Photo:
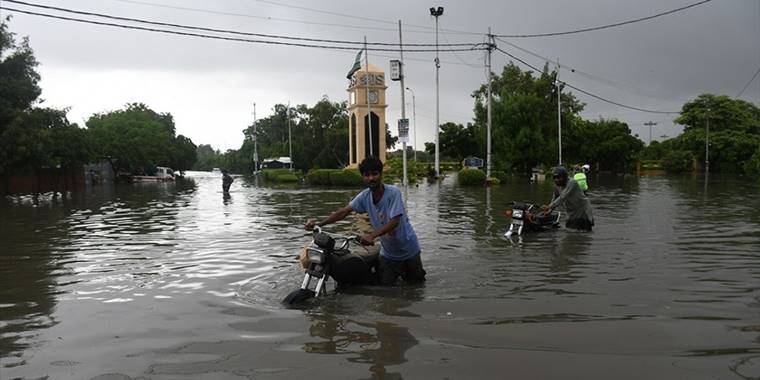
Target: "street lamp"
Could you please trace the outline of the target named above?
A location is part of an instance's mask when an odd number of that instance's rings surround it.
[[[436,56],[435,60],[436,72],[436,110],[435,133],[435,167],[436,177],[440,177],[439,150],[439,74],[439,70],[440,66],[438,40],[438,17],[442,15],[444,11],[444,8],[439,6],[438,8],[432,7],[430,9],[430,15],[435,17],[436,33]]]
[[[415,95],[414,91],[410,88],[406,86],[406,90],[410,91],[412,93],[413,101],[413,127],[414,131],[413,136],[413,146],[415,164],[417,162],[416,153],[416,106]]]
[[[705,150],[705,174],[709,174],[709,120],[710,108],[707,108],[706,119],[706,129]]]

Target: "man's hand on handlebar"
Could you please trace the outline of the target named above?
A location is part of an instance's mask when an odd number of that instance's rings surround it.
[[[369,234],[365,234],[359,238],[359,242],[363,245],[368,246],[374,245],[374,238]]]
[[[304,226],[305,230],[309,231],[313,230],[317,223],[315,219],[309,219],[305,225]]]

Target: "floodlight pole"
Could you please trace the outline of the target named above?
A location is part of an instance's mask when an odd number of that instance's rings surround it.
[[[561,166],[562,164],[562,143],[561,120],[561,90],[559,77],[560,73],[560,68],[559,59],[557,59],[556,83],[557,89],[557,97],[558,97],[557,101],[558,123],[558,165]]]
[[[440,67],[439,52],[438,25],[438,17],[443,14],[444,8],[440,6],[436,8],[430,8],[430,12],[431,16],[435,17],[436,35],[436,56],[435,60],[436,72],[436,110],[435,133],[435,168],[436,178],[440,177],[440,164],[439,157],[440,153],[439,134],[440,123],[439,116],[439,71]]]
[[[256,104],[254,101],[253,106],[253,114],[254,118],[253,129],[254,153],[254,173],[255,175],[258,171],[258,163],[257,142],[257,127],[256,108]]]
[[[488,31],[488,38],[489,40],[487,58],[487,66],[488,74],[487,78],[488,82],[487,89],[487,159],[486,182],[490,183],[491,178],[492,158],[491,134],[492,128],[492,100],[491,102],[492,94],[492,75],[491,58],[492,50],[494,45],[493,36],[491,33],[491,29],[489,26]]]
[[[398,21],[399,31],[399,39],[400,57],[399,72],[400,76],[401,96],[401,105],[402,119],[405,120],[406,118],[405,107],[405,93],[404,78],[405,76],[404,71],[403,50],[402,35],[402,31],[401,20]],[[402,153],[403,167],[403,186],[408,186],[407,167],[407,156],[406,147],[407,145],[406,140],[408,140],[408,120],[407,122],[407,135],[402,143],[402,147],[403,151]]]
[[[652,141],[652,127],[657,125],[658,123],[650,121],[646,123],[644,123],[645,126],[649,126],[649,141],[648,145],[651,145]]]
[[[417,161],[416,150],[416,104],[415,95],[414,91],[410,88],[406,86],[406,90],[408,90],[412,92],[413,100],[413,127],[414,131],[413,144],[413,151],[414,151],[413,155],[415,163],[415,165]]]

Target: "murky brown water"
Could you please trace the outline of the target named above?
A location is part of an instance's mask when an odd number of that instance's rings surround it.
[[[523,236],[521,242],[502,238],[508,221],[502,212],[512,199],[546,201],[552,187],[517,181],[491,189],[460,189],[450,177],[440,185],[424,183],[408,190],[407,207],[421,242],[428,281],[423,287],[359,288],[331,295],[304,310],[284,310],[278,302],[303,279],[293,256],[309,240],[300,227],[307,217],[322,216],[347,202],[357,190],[272,187],[238,178],[228,199],[221,195],[221,177],[194,172],[187,182],[97,188],[62,199],[42,197],[36,205],[29,197],[0,200],[0,378],[101,379],[244,379],[248,378],[423,379],[579,378],[590,379],[760,379],[760,185],[746,180],[716,176],[706,187],[701,177],[591,177],[591,197],[597,225],[593,234],[558,231]],[[351,232],[351,220],[338,229]]]

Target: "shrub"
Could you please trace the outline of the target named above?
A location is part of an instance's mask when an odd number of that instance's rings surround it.
[[[331,185],[330,179],[330,175],[341,170],[329,169],[313,169],[307,173],[306,178],[309,183],[313,185]]]
[[[495,185],[500,185],[501,181],[497,178],[495,177],[491,177],[490,180],[491,185],[497,186]]]
[[[663,167],[667,172],[674,173],[678,173],[690,171],[692,170],[694,157],[690,151],[674,150],[666,154],[663,159]]]
[[[476,169],[462,169],[459,173],[458,180],[460,185],[467,186],[480,186],[484,185],[486,178],[485,174],[482,170]]]
[[[277,180],[277,177],[283,174],[291,174],[291,173],[289,169],[265,169],[261,171],[263,175],[266,180],[275,181]]]
[[[299,179],[295,174],[291,173],[283,173],[285,174],[281,174],[276,177],[275,181],[281,183],[297,182],[300,180]]]
[[[500,183],[506,183],[508,179],[508,176],[506,172],[502,171],[492,171],[492,177],[498,179]]]
[[[344,169],[346,170],[331,172],[329,178],[331,185],[338,186],[361,186],[363,183],[362,177],[359,173],[357,169]]]

